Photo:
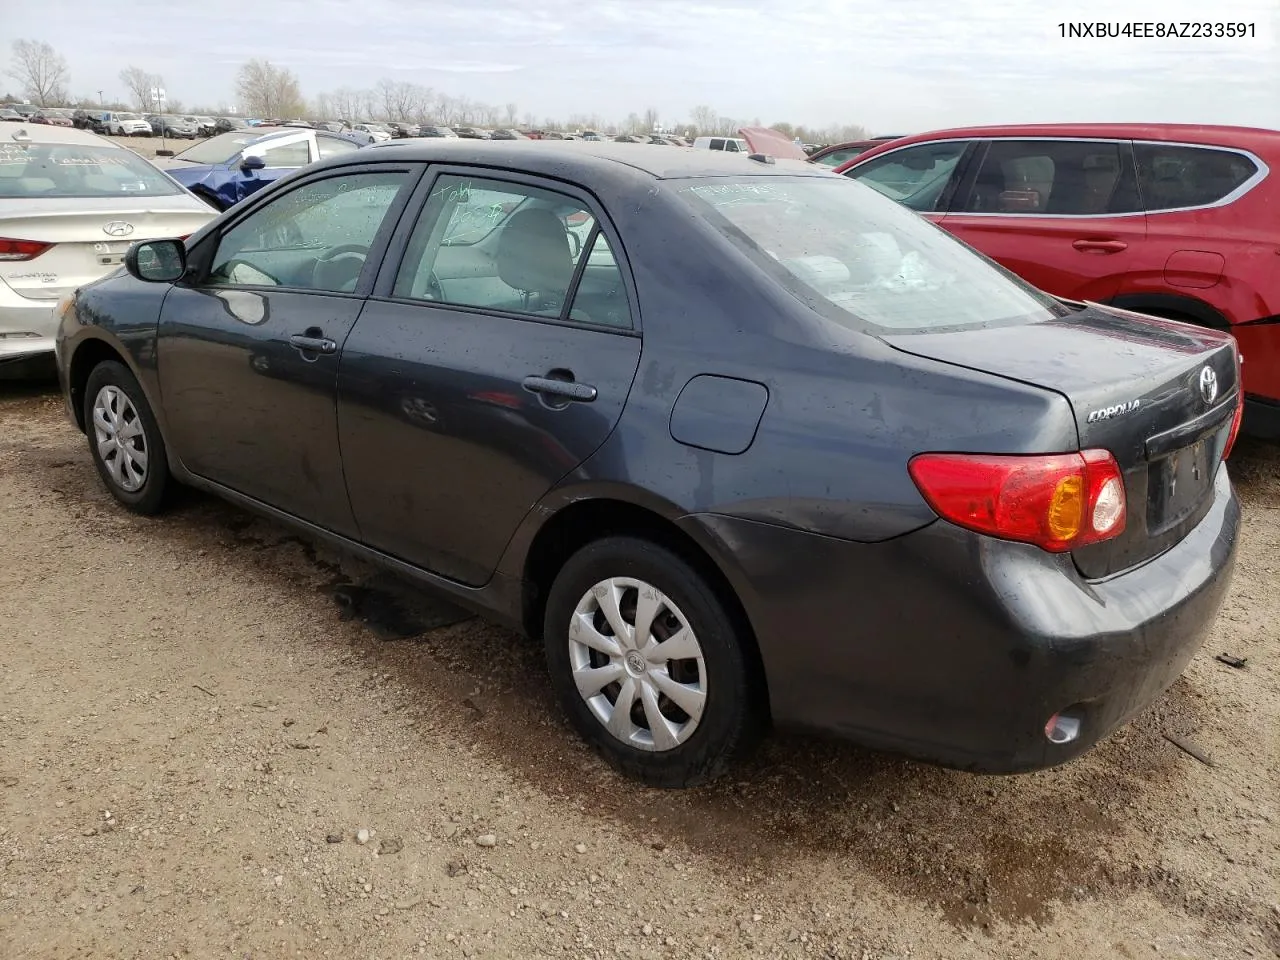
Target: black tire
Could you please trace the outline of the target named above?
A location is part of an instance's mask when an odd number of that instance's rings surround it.
[[[763,730],[765,713],[744,645],[753,641],[743,637],[714,590],[694,568],[671,551],[648,541],[630,537],[609,537],[587,545],[570,558],[557,575],[548,597],[543,634],[551,681],[576,730],[616,769],[651,786],[665,788],[686,788],[714,779],[754,747]],[[675,605],[694,633],[701,651],[705,699],[701,715],[688,738],[667,750],[642,750],[613,735],[577,690],[570,651],[570,627],[579,604],[596,584],[611,578],[632,578],[655,587]],[[642,704],[639,718],[647,718]],[[616,702],[617,691],[608,702]]]
[[[87,382],[84,397],[84,420],[91,456],[105,486],[118,502],[132,512],[143,515],[153,515],[161,512],[172,484],[167,462],[165,444],[152,410],[138,382],[129,369],[118,361],[104,361],[92,369]],[[100,450],[94,412],[99,393],[111,386],[126,397],[136,416],[135,420],[141,426],[140,445],[134,440],[134,448],[146,451],[146,464],[143,482],[136,490],[127,489],[113,474]],[[122,455],[116,450],[114,459]]]

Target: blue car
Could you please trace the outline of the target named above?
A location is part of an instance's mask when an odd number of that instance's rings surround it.
[[[227,132],[197,143],[174,156],[159,156],[152,162],[217,210],[225,210],[269,184],[309,163],[359,149],[363,144],[360,139],[352,136],[299,128],[258,128]]]

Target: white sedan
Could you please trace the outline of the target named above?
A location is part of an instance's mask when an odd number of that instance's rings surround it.
[[[76,129],[21,123],[0,124],[0,378],[52,366],[57,302],[66,294],[117,269],[132,241],[189,236],[217,214],[172,179],[129,150],[96,135]]]

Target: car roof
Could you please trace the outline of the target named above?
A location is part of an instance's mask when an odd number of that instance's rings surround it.
[[[911,135],[883,143],[900,147],[910,143],[959,138],[1009,137],[1013,136],[1110,138],[1177,142],[1224,146],[1247,147],[1254,143],[1280,144],[1280,131],[1242,126],[1190,124],[1118,123],[1071,123],[1067,124],[1031,124],[980,126],[944,129]]]
[[[38,124],[21,124],[9,123],[0,129],[0,143],[9,140],[39,143],[86,144],[113,149],[127,149],[96,134],[73,127],[61,127]]]
[[[676,179],[700,177],[795,175],[808,176],[832,176],[830,172],[802,161],[780,160],[770,163],[751,160],[746,154],[711,151],[671,151],[662,146],[645,143],[632,144],[609,141],[505,140],[485,141],[461,140],[390,141],[365,148],[360,153],[365,163],[372,150],[379,156],[390,155],[402,160],[422,162],[448,162],[522,170],[572,179],[608,169],[629,168],[657,179]]]

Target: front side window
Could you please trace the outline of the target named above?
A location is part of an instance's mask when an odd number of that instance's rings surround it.
[[[916,332],[1010,324],[1066,315],[1067,308],[980,256],[929,221],[842,178],[759,176],[742,180],[702,179],[685,181],[678,191],[697,213],[801,301],[831,321],[866,331]]]
[[[1249,181],[1258,171],[1258,167],[1249,157],[1233,151],[1152,143],[1134,143],[1134,149],[1144,208],[1151,212],[1209,205],[1219,202]]]
[[[845,172],[846,176],[856,179],[886,196],[918,212],[931,212],[939,209],[944,193],[960,159],[969,145],[964,140],[915,145],[874,158]]]
[[[859,155],[868,148],[849,148],[842,150],[834,151],[814,161],[819,164],[831,167],[836,167],[850,159]]]
[[[285,286],[298,289],[348,293],[354,291],[377,232],[407,178],[407,173],[361,173],[334,177],[301,186],[271,201],[228,230],[221,238],[206,283],[215,286]]]
[[[618,323],[613,280],[621,277],[606,244],[597,248],[599,233],[594,215],[582,202],[559,193],[527,185],[445,174],[436,181],[410,243],[393,291],[396,297],[433,301],[499,312],[572,319],[565,303],[585,249],[591,252],[583,272],[590,275],[592,293],[575,305],[581,322]],[[594,308],[585,304],[585,298],[600,297]]]
[[[242,153],[244,149],[258,140],[261,136],[245,129],[222,134],[197,143],[176,155],[176,159],[202,164],[210,164],[214,165],[226,163]]]
[[[1113,141],[1062,140],[1001,140],[990,144],[963,208],[965,212],[1036,215],[1095,216],[1133,212],[1139,209],[1134,178],[1122,158],[1122,145]]]
[[[339,137],[317,136],[317,146],[320,159],[324,159],[356,150],[359,146],[351,141]]]
[[[180,190],[174,181],[129,150],[86,144],[68,144],[0,142],[0,198],[82,198],[136,196],[165,196],[177,194]]]
[[[309,163],[311,158],[309,143],[305,140],[274,145],[269,140],[261,152],[267,168],[284,169],[300,167]]]

